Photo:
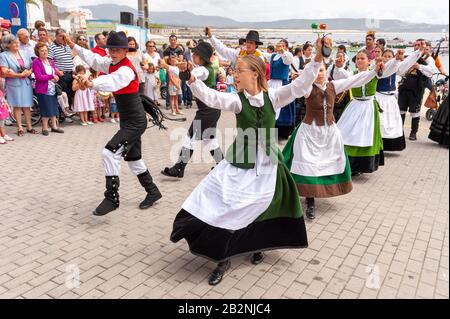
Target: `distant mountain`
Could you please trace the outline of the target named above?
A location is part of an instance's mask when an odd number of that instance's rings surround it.
[[[310,29],[310,24],[318,20],[304,19],[298,19],[282,20],[270,22],[241,22],[231,19],[218,16],[210,16],[198,15],[185,11],[180,12],[150,12],[150,17],[152,22],[169,26],[186,27],[196,27],[211,26],[217,28],[244,28],[267,29]],[[384,32],[442,32],[443,29],[448,30],[448,25],[442,25],[419,23],[414,23],[397,20],[377,20],[378,28]],[[108,4],[88,6],[83,7],[91,10],[95,18],[104,19],[120,20],[120,12],[124,11],[133,13],[137,18],[137,10],[127,6]],[[355,30],[366,31],[368,28],[366,19],[354,19],[347,18],[343,19],[321,19],[320,23],[326,23],[331,30]]]

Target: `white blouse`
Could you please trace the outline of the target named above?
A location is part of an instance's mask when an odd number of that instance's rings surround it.
[[[274,110],[276,111],[291,103],[294,99],[302,97],[309,92],[310,92],[312,85],[317,77],[322,63],[318,63],[314,61],[308,65],[299,77],[290,84],[277,89],[269,89],[269,97],[273,105]],[[210,107],[239,114],[242,110],[242,104],[238,94],[236,93],[226,93],[220,92],[210,89],[201,81],[196,80],[190,85],[193,95],[197,97]],[[251,105],[257,107],[264,107],[264,95],[262,91],[255,96],[251,96],[248,92],[244,92],[245,96],[248,98]]]

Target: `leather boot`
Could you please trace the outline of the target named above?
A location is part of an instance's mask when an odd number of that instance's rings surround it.
[[[315,219],[315,202],[314,198],[306,198],[306,199],[307,206],[306,215],[308,219],[313,220]]]
[[[183,178],[184,176],[185,167],[186,167],[194,151],[190,149],[183,147],[181,151],[180,152],[179,158],[177,162],[172,168],[167,167],[160,173],[166,176],[171,177]]]
[[[262,252],[257,252],[259,253],[254,253],[250,259],[251,263],[254,265],[258,265],[262,263],[264,259],[265,256],[264,255]]]
[[[231,262],[232,261],[228,260],[226,261],[218,264],[218,265],[214,271],[210,274],[208,281],[209,285],[214,286],[218,285],[221,282],[226,271],[230,269],[231,265]]]
[[[106,190],[104,194],[105,198],[98,207],[94,210],[93,214],[96,216],[103,216],[117,209],[120,203],[118,190],[120,185],[120,180],[118,176],[106,176]]]
[[[162,198],[162,195],[157,187],[153,181],[153,179],[148,170],[146,172],[138,176],[139,181],[144,188],[147,192],[147,195],[145,199],[139,206],[140,209],[147,209],[151,207],[155,202]]]
[[[413,118],[412,121],[412,126],[410,135],[409,140],[414,141],[418,140],[417,139],[417,134],[419,127],[420,118]]]

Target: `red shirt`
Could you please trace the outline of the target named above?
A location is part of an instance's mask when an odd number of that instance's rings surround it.
[[[113,93],[117,95],[131,94],[138,93],[139,91],[139,79],[137,75],[136,70],[129,59],[127,57],[117,64],[115,65],[110,64],[109,71],[110,74],[115,72],[116,71],[120,68],[124,66],[128,67],[132,69],[135,75],[135,77],[130,83],[128,86],[116,92]]]
[[[106,49],[102,48],[98,46],[97,46],[91,50],[94,53],[98,54],[103,57],[107,56],[107,54]]]
[[[266,78],[268,82],[270,79],[270,63],[266,63]]]

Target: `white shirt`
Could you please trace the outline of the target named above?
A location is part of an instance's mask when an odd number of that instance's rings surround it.
[[[305,69],[301,76],[300,76],[290,84],[277,89],[269,89],[269,97],[272,102],[275,111],[291,103],[294,99],[302,97],[311,90],[313,83],[317,77],[322,64],[312,61]],[[201,81],[195,81],[189,85],[193,94],[210,107],[239,114],[242,109],[242,104],[239,95],[236,93],[223,93],[210,89]],[[263,92],[261,92],[255,96],[252,96],[246,92],[243,92],[249,100],[250,104],[256,107],[264,107],[264,97]]]
[[[112,59],[109,57],[103,57],[79,46],[75,45],[74,49],[81,58],[96,71],[101,72],[105,74],[93,80],[94,87],[93,88],[98,91],[115,92],[120,90],[126,87],[134,80],[136,76],[133,70],[129,67],[123,66],[113,73],[109,74],[109,68],[112,63]]]
[[[158,65],[159,61],[161,58],[159,54],[160,53],[154,52],[154,56],[152,58],[149,53],[145,53],[144,56],[144,60],[147,62],[153,64],[156,68]]]
[[[332,74],[333,68],[334,66],[333,79],[333,80],[337,80],[349,78],[351,75],[352,77],[352,73],[350,70],[346,70],[345,67],[336,67],[335,65],[331,65],[328,69],[327,72],[328,78],[330,78]]]
[[[24,45],[23,43],[19,41],[19,49],[23,51],[31,58],[35,58],[36,56],[34,50],[36,43],[34,40],[29,39],[29,41],[28,43]]]
[[[214,47],[219,55],[223,57],[224,59],[229,61],[232,63],[236,63],[237,59],[240,55],[242,49],[234,49],[230,48],[225,45],[218,39],[214,36],[213,35],[210,39],[211,43]],[[256,50],[261,54],[261,59],[264,60],[264,55],[260,50]]]

